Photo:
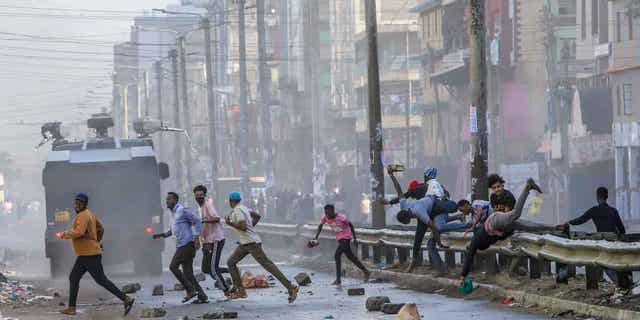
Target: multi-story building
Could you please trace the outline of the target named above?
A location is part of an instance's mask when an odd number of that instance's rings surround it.
[[[620,0],[610,0],[608,9],[609,17],[609,39],[611,43],[611,51],[609,57],[609,80],[612,93],[613,117],[614,126],[613,130],[615,153],[615,165],[616,205],[623,218],[632,222],[637,222],[640,218],[640,172],[639,168],[640,150],[640,125],[639,121],[640,109],[640,94],[638,88],[640,84],[640,43],[638,35],[640,28],[640,18],[637,11],[637,7],[633,7],[633,2]]]
[[[467,97],[469,73],[468,58],[468,39],[465,16],[466,9],[468,5],[466,1],[441,1],[429,0],[420,2],[408,11],[418,15],[420,47],[415,59],[421,62],[421,80],[419,84],[423,92],[420,103],[424,147],[422,151],[422,166],[436,166],[440,168],[440,180],[447,185],[452,193],[456,196],[462,195],[468,184],[460,173],[465,171],[467,163],[460,160],[467,149],[468,135],[465,125],[468,114],[468,101]]]
[[[380,96],[382,111],[382,124],[384,139],[384,163],[403,163],[408,167],[410,172],[416,168],[425,166],[424,155],[423,108],[420,100],[422,89],[420,85],[420,64],[411,58],[418,53],[418,33],[419,27],[416,15],[406,10],[406,1],[386,1],[376,1],[377,19],[377,32],[380,90]],[[354,46],[353,104],[360,110],[356,118],[356,131],[358,135],[358,175],[365,190],[369,189],[369,167],[368,120],[366,111],[368,107],[368,87],[367,74],[368,48],[365,13],[365,1],[356,1],[353,12],[355,21]]]
[[[612,115],[611,90],[609,86],[608,63],[610,48],[609,40],[608,7],[608,0],[577,0],[576,5],[576,59],[575,63],[576,81],[571,104],[568,111],[569,122],[567,131],[568,151],[567,157],[568,165],[568,211],[570,216],[579,214],[593,205],[595,188],[606,185],[611,191],[610,197],[615,198],[614,185],[614,164],[611,132],[612,128]]]

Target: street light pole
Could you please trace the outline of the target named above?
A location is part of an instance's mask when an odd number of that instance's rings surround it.
[[[212,196],[215,196],[218,167],[218,150],[216,132],[216,100],[214,94],[214,82],[211,47],[211,27],[208,17],[203,17],[201,20],[201,26],[204,31],[205,43],[205,58],[207,97],[209,128],[209,149],[211,161],[211,176]]]
[[[188,100],[187,72],[185,46],[185,36],[178,37],[178,47],[180,59],[182,98],[182,108],[184,120],[184,128],[183,128],[188,135],[192,135],[193,133],[191,125],[191,118]],[[185,157],[186,177],[187,185],[191,187],[193,180],[191,165],[192,161],[191,152],[192,148],[191,147],[190,141],[186,141],[185,146]]]
[[[270,110],[271,98],[270,85],[271,75],[270,70],[267,65],[266,56],[265,13],[265,0],[256,0],[257,10],[258,47],[259,63],[259,72],[260,90],[262,106],[261,110],[263,135],[263,159],[267,191],[271,191],[270,187],[274,185],[274,166],[272,144],[272,140]]]
[[[239,56],[239,69],[240,91],[239,95],[240,99],[240,131],[238,137],[238,144],[240,160],[240,173],[242,194],[248,200],[250,196],[249,191],[249,176],[248,159],[249,155],[248,150],[248,126],[247,85],[246,62],[245,18],[244,13],[245,0],[237,0],[238,10],[238,14],[239,22],[238,26]]]
[[[153,11],[161,12],[167,14],[179,14],[196,16],[200,18],[200,26],[204,33],[205,59],[206,76],[207,98],[209,129],[209,149],[211,161],[211,193],[215,198],[217,177],[218,171],[218,153],[216,131],[216,102],[214,90],[214,80],[212,63],[213,59],[211,51],[211,47],[212,43],[211,38],[211,27],[209,18],[198,13],[186,12],[176,12],[163,9],[154,8]]]
[[[178,78],[178,64],[177,59],[178,54],[176,49],[169,50],[169,57],[171,61],[172,67],[173,96],[174,106],[174,126],[177,128],[181,128],[180,121],[179,99]],[[182,155],[179,136],[176,135],[175,140],[175,144],[174,155],[176,163],[176,184],[177,192],[180,193],[183,191],[182,178]]]

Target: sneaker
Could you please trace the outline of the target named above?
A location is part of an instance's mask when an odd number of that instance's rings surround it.
[[[294,302],[296,300],[299,289],[299,287],[297,286],[293,286],[288,292],[289,294],[288,301],[290,304]]]
[[[335,280],[335,281],[331,283],[331,285],[338,286],[342,285],[341,284],[341,280]]]
[[[371,272],[367,270],[365,270],[364,272],[363,270],[364,276],[364,282],[368,282],[370,278],[371,274]]]
[[[244,299],[248,297],[247,293],[245,289],[237,289],[231,293],[229,297],[231,299]]]
[[[134,304],[135,300],[136,299],[131,298],[127,296],[127,297],[124,302],[124,316],[127,316],[131,310]]]
[[[192,304],[205,304],[209,303],[208,297],[198,297],[194,302],[193,300]]]
[[[76,314],[76,308],[74,307],[67,307],[69,308],[60,311],[60,313],[66,315],[75,316]]]
[[[529,186],[531,190],[537,191],[539,193],[543,193],[541,189],[532,178],[529,178],[527,181],[527,185]]]
[[[191,293],[187,293],[187,295],[183,298],[182,303],[184,303],[188,302],[193,299],[193,298],[197,296],[197,293],[195,292],[189,292]]]

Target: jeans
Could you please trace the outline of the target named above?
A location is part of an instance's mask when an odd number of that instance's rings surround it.
[[[339,239],[338,242],[338,246],[336,250],[334,255],[336,267],[336,280],[339,281],[341,280],[341,258],[343,253],[351,262],[364,272],[368,272],[366,268],[354,254],[351,249],[350,243],[352,239]]]
[[[239,269],[238,269],[237,265],[242,259],[248,255],[251,255],[264,269],[270,273],[281,282],[282,285],[289,290],[293,288],[291,283],[271,260],[265,254],[260,243],[249,243],[247,244],[239,245],[230,256],[227,263],[234,285],[237,289],[243,289],[243,286]]]
[[[412,255],[414,263],[419,255],[421,254],[421,248],[424,237],[428,229],[427,225],[420,220],[418,219],[414,238],[414,242],[412,250]]]
[[[102,255],[93,255],[91,256],[78,256],[69,277],[70,284],[69,301],[69,307],[76,307],[76,303],[79,289],[79,283],[84,274],[88,272],[98,284],[110,292],[124,302],[127,296],[110,281],[106,276],[104,272],[101,260]]]
[[[201,297],[206,295],[195,278],[193,272],[193,262],[196,252],[194,243],[190,241],[187,245],[177,248],[169,267],[171,271],[187,292],[189,294],[196,292]]]
[[[220,260],[223,248],[225,243],[225,239],[211,243],[205,243],[202,248],[203,254],[202,266],[201,267],[203,273],[208,274],[216,281],[217,286],[225,292],[229,289],[222,275],[223,270],[219,267]]]
[[[435,240],[434,238],[430,238],[427,243],[427,248],[429,260],[431,264],[431,266],[440,272],[445,272],[446,270],[444,263],[437,249],[437,245]]]
[[[470,223],[464,223],[460,221],[454,221],[448,222],[448,214],[440,214],[436,216],[435,215],[434,222],[435,224],[438,229],[441,233],[446,232],[452,231],[460,229],[464,229],[470,227]]]

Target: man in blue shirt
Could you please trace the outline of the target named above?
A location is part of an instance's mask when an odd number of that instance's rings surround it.
[[[154,239],[166,238],[172,235],[176,237],[176,244],[177,248],[170,264],[170,270],[185,289],[187,294],[183,300],[183,304],[198,296],[196,303],[205,303],[209,300],[207,296],[196,280],[193,273],[193,262],[196,253],[200,246],[199,238],[201,231],[201,221],[197,214],[189,208],[185,208],[182,204],[179,204],[179,196],[173,192],[168,192],[166,200],[166,205],[171,210],[172,216],[172,222],[171,229],[164,233],[152,235]]]
[[[421,254],[424,237],[428,229],[431,229],[432,237],[428,243],[427,247],[429,254],[430,260],[435,268],[437,268],[440,272],[444,272],[444,264],[437,251],[436,244],[445,247],[440,241],[439,234],[442,232],[447,232],[467,228],[469,224],[458,221],[451,221],[460,217],[450,217],[449,214],[457,210],[456,202],[453,202],[453,208],[447,204],[450,201],[443,201],[431,196],[426,196],[417,200],[404,198],[404,194],[400,185],[393,173],[388,167],[388,173],[392,181],[400,200],[400,210],[396,217],[398,221],[404,224],[409,224],[412,218],[418,219],[412,252],[412,261],[405,272],[411,272],[417,265],[417,257]],[[446,205],[438,205],[438,202],[444,203]]]

